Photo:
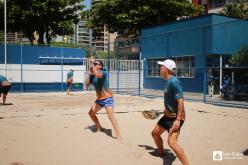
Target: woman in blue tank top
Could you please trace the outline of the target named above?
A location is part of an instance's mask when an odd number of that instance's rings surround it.
[[[90,75],[90,79],[89,83],[93,85],[96,93],[97,98],[95,102],[91,108],[89,112],[89,115],[95,124],[97,128],[97,131],[103,131],[103,129],[96,115],[96,114],[100,109],[104,107],[105,108],[109,118],[111,122],[116,133],[116,137],[118,140],[122,140],[122,139],[118,125],[117,121],[114,115],[113,109],[114,105],[113,93],[109,87],[108,78],[108,72],[104,69],[104,65],[102,61],[98,60],[94,60],[92,56],[90,59],[90,69],[89,73]],[[87,87],[90,84],[86,84]]]

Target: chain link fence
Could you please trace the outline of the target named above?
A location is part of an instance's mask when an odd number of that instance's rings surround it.
[[[0,74],[6,76],[12,84],[11,91],[14,92],[34,92],[65,91],[67,87],[66,85],[67,73],[72,69],[74,69],[74,82],[72,86],[72,91],[81,91],[85,90],[84,83],[88,74],[89,64],[88,58],[85,57],[81,48],[72,48],[58,47],[34,46],[18,44],[8,44],[6,58],[7,63],[5,64],[4,46],[2,44],[0,47],[1,58],[0,59]],[[116,43],[110,43],[109,47],[112,51],[97,51],[93,54],[96,59],[103,61],[105,67],[109,73],[109,81],[110,87],[114,92],[129,91],[139,91],[142,89],[143,79],[143,74],[140,68],[144,68],[142,61],[136,60],[121,59],[117,53]]]
[[[88,59],[84,57],[78,49],[69,49],[62,46],[56,47],[50,47],[44,50],[44,46],[38,46],[8,45],[7,50],[7,63],[4,64],[5,59],[4,55],[3,44],[0,48],[1,57],[0,60],[0,74],[7,75],[12,84],[11,92],[25,92],[34,91],[39,92],[60,91],[62,92],[66,90],[66,76],[68,71],[72,68],[74,69],[74,83],[71,90],[77,91],[81,91],[85,90],[84,83],[88,73],[89,63]],[[217,66],[208,65],[208,56],[206,56],[206,67],[200,67],[191,62],[197,60],[192,56],[180,58],[178,57],[174,59],[178,66],[176,75],[182,83],[184,88],[184,97],[186,100],[199,101],[208,103],[232,106],[248,107],[248,67],[231,67],[227,65]],[[140,49],[140,40],[136,38],[132,39],[119,39],[114,43],[108,43],[108,51],[97,51],[91,52],[97,58],[102,60],[109,73],[109,80],[110,88],[115,92],[120,94],[137,95],[152,98],[163,98],[163,87],[157,87],[164,83],[162,79],[159,75],[159,70],[156,63],[157,60],[164,60],[160,58],[154,60],[141,58]],[[169,34],[161,34],[160,37],[172,36],[179,31],[176,31]],[[189,66],[188,71],[183,68],[185,61]],[[199,27],[204,31],[209,32],[205,27]],[[155,69],[150,70],[149,66],[155,67]],[[185,29],[193,32],[194,29]]]

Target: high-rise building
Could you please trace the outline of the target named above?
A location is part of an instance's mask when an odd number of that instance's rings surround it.
[[[75,31],[75,37],[76,43],[82,45],[90,47],[91,41],[90,42],[91,35],[90,31],[86,26],[86,21],[84,20],[80,20],[76,26]]]
[[[107,29],[104,26],[103,30],[104,29],[101,33],[100,36],[99,36],[96,38],[93,37],[92,40],[92,47],[93,47],[95,51],[107,51],[108,49],[108,43],[110,43],[110,50],[113,51],[114,49],[114,47],[113,46],[117,35],[114,33],[109,33]],[[94,7],[97,3],[101,1],[102,0],[91,0],[91,8],[95,8]]]

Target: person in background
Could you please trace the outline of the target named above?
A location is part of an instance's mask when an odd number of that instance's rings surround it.
[[[72,87],[73,81],[74,69],[72,68],[67,74],[67,79],[66,83],[67,87],[67,95],[70,95],[71,85]]]
[[[11,83],[9,82],[5,76],[1,75],[0,76],[0,97],[1,97],[3,93],[3,100],[2,105],[5,105],[6,103],[6,99],[8,92],[11,87]]]
[[[222,97],[226,92],[227,92],[229,87],[230,87],[231,83],[231,81],[229,77],[227,76],[229,75],[226,75],[223,80],[221,89],[220,89]]]

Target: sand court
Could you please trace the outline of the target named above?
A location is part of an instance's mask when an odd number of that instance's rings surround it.
[[[87,113],[95,99],[95,93],[90,91],[85,92],[72,92],[73,95],[67,97],[65,93],[10,93],[7,98],[7,102],[11,105],[0,106],[0,165],[51,165],[55,164],[64,165],[128,165],[126,164],[146,165],[181,164],[166,142],[167,137],[167,133],[163,134],[165,149],[167,156],[163,158],[155,156],[155,145],[151,136],[151,131],[160,117],[154,120],[147,120],[142,116],[141,111],[152,109],[163,109],[163,101],[160,97],[152,99],[143,97],[124,95],[114,95],[115,103],[115,113],[122,135],[124,139],[124,143],[120,143],[116,140],[114,130],[103,108],[98,114],[99,120],[104,128],[104,132],[95,132],[95,128]],[[237,154],[231,160],[213,161],[213,151],[223,151],[223,153],[243,153],[248,147],[248,133],[247,129],[248,121],[248,110],[246,109],[216,106],[199,102],[189,102],[185,101],[186,115],[186,121],[182,128],[179,138],[179,143],[184,149],[192,165],[228,164],[244,165],[248,164],[248,156],[243,156],[237,161]]]

